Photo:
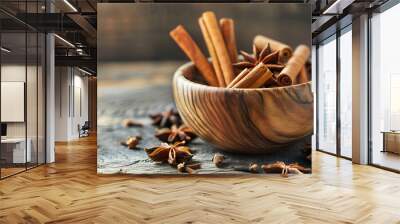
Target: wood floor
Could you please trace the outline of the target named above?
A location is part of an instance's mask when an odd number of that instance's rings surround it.
[[[380,165],[382,166],[391,168],[396,170],[400,170],[400,155],[390,152],[382,152],[378,150],[374,150],[373,155],[373,160],[374,164]]]
[[[22,172],[26,170],[25,167],[16,167],[18,168],[13,167],[9,168],[10,167],[4,168],[5,167],[1,168],[1,175],[2,177],[6,177],[17,173]]]
[[[278,175],[259,176],[197,177],[179,177],[97,176],[96,171],[96,141],[93,136],[80,141],[57,145],[57,163],[40,167],[4,180],[0,181],[0,223],[175,223],[327,223],[400,223],[400,175],[368,166],[352,165],[349,161],[333,157],[316,151],[313,157],[313,174],[283,178]]]

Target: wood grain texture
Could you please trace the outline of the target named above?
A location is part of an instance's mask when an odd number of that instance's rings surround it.
[[[289,144],[312,134],[313,128],[313,95],[311,91],[311,82],[287,87],[248,89],[231,89],[206,86],[189,80],[184,77],[193,77],[194,67],[190,62],[178,68],[173,80],[173,93],[178,110],[186,124],[192,128],[200,137],[219,148],[227,151],[249,153],[266,153],[283,148]]]
[[[372,167],[353,164],[349,161],[318,152],[313,152],[313,175],[298,175],[283,179],[279,174],[262,176],[255,175],[227,176],[188,176],[184,177],[170,176],[128,176],[124,175],[100,176],[96,174],[96,138],[93,136],[72,142],[56,145],[56,163],[42,166],[16,176],[0,181],[0,224],[27,223],[151,223],[233,223],[278,223],[282,224],[305,223],[383,223],[388,224],[399,223],[400,197],[400,175]]]

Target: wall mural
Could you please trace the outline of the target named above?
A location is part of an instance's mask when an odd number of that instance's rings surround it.
[[[310,37],[311,11],[308,4],[113,4],[98,4],[98,173],[105,174],[277,174],[284,176],[311,173],[311,136],[313,132],[313,94],[311,90]]]

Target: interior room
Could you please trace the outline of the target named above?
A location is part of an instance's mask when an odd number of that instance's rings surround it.
[[[107,113],[99,99],[110,93],[125,94],[115,85],[122,83],[125,88],[136,88],[138,101],[146,107],[144,89],[159,95],[154,101],[170,97],[162,84],[173,79],[174,66],[164,62],[148,71],[149,65],[137,59],[135,70],[128,66],[105,69],[98,65],[99,30],[117,30],[122,33],[124,27],[138,28],[145,33],[148,21],[139,19],[140,26],[127,19],[116,25],[103,18],[102,29],[98,27],[100,7],[108,7],[114,4],[133,5],[180,3],[193,1],[153,0],[1,0],[0,5],[0,117],[1,133],[0,156],[0,223],[253,223],[400,223],[400,140],[400,71],[397,54],[400,50],[400,34],[396,28],[400,18],[400,0],[251,0],[231,1],[227,0],[195,1],[201,3],[262,4],[307,4],[311,8],[310,59],[312,100],[310,110],[314,104],[311,165],[312,174],[300,173],[285,175],[291,167],[286,165],[275,174],[192,175],[188,172],[183,175],[126,175],[121,167],[100,160],[98,142],[108,143],[113,130],[122,126],[115,116],[102,116]],[[125,38],[136,34],[117,37],[115,33],[106,36],[114,40],[125,40],[128,47],[123,50],[110,51],[105,57],[119,56],[128,49],[137,48],[156,59],[156,50],[143,50],[139,44],[130,42]],[[123,130],[131,136],[142,132],[141,125],[151,124],[152,120],[139,109],[131,114],[140,114],[139,124],[131,121],[129,129]],[[118,158],[121,148],[128,147],[128,143],[116,141],[117,148],[110,147],[110,160]],[[124,109],[111,108],[122,116],[131,116],[129,101],[123,101]],[[141,71],[140,82],[126,82],[123,78]],[[113,174],[102,174],[97,171],[103,163],[111,167]],[[122,102],[109,96],[107,103],[116,106]],[[165,66],[172,72],[160,75],[159,68]],[[131,159],[125,162],[130,165],[142,162]],[[151,84],[157,86],[153,90],[145,89]],[[115,70],[119,71],[119,77],[112,75]],[[185,54],[177,51],[177,58]],[[213,157],[208,163],[215,165]],[[142,161],[153,162],[146,157]],[[206,42],[201,48],[209,47]],[[135,57],[136,51],[128,56]]]
[[[317,68],[316,72],[317,98],[317,110],[316,149],[334,155],[351,160],[354,154],[352,146],[352,134],[354,130],[352,126],[354,113],[352,111],[354,95],[352,82],[360,82],[360,80],[352,77],[354,57],[352,50],[355,42],[352,24],[348,17],[343,17],[338,29],[329,33],[329,29],[319,37],[314,39]],[[390,3],[386,3],[377,10],[370,11],[368,42],[366,52],[369,57],[366,62],[368,65],[367,69],[369,80],[365,87],[367,96],[366,103],[368,104],[367,123],[365,127],[368,131],[366,137],[370,143],[368,147],[369,152],[365,158],[370,165],[395,171],[399,171],[400,158],[397,151],[398,145],[398,130],[397,123],[398,103],[395,96],[398,90],[398,82],[396,78],[396,69],[391,61],[398,46],[393,39],[397,34],[389,35],[393,30],[389,28],[398,17],[399,5],[388,7]]]
[[[2,46],[1,57],[1,144],[1,179],[38,166],[45,163],[45,72],[44,74],[45,58],[44,48],[45,42],[45,36],[32,27],[17,26],[15,30],[1,33],[1,42]]]
[[[398,132],[400,128],[399,113],[399,102],[396,97],[399,93],[399,69],[394,66],[394,59],[392,59],[399,48],[398,44],[394,43],[393,35],[389,34],[393,32],[389,27],[400,18],[400,6],[396,5],[382,13],[376,13],[372,15],[371,22],[372,35],[371,40],[371,96],[371,136],[372,148],[371,163],[397,170],[400,168],[399,145]]]

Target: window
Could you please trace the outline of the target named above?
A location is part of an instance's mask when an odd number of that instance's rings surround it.
[[[332,153],[336,153],[336,105],[336,57],[336,36],[333,36],[323,43],[319,45],[318,52],[318,95],[318,125],[318,142],[317,149]]]
[[[371,77],[370,120],[371,120],[370,131],[372,144],[371,153],[371,162],[376,165],[383,166],[400,171],[400,102],[399,98],[400,94],[400,71],[398,55],[400,51],[400,33],[393,27],[397,27],[400,20],[400,4],[397,5],[381,13],[373,15],[371,19]]]
[[[339,59],[340,63],[340,154],[345,157],[352,158],[352,38],[351,25],[340,32],[342,33],[339,40],[340,50],[339,49],[340,55]]]

